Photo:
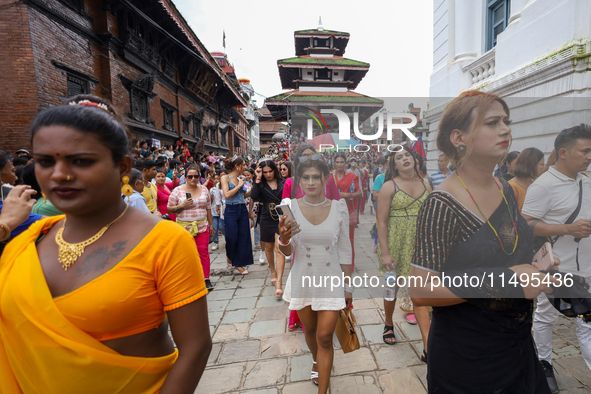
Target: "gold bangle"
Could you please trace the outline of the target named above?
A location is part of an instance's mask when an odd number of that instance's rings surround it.
[[[1,240],[0,241],[1,242],[3,242],[9,239],[11,235],[11,231],[10,227],[5,223],[6,222],[0,221],[0,227],[4,228],[7,233],[5,237]]]

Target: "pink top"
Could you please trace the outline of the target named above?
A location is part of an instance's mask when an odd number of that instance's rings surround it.
[[[178,184],[178,179],[175,181],[177,182],[165,183],[166,188],[162,188],[157,185],[157,203],[158,211],[162,214],[169,214],[170,219],[176,222],[176,214],[170,214],[167,209],[169,197],[172,191]]]
[[[192,196],[194,204],[192,207],[183,210],[176,215],[178,219],[188,222],[199,221],[198,226],[199,234],[208,230],[207,210],[211,210],[211,201],[207,187],[201,186],[201,196]],[[182,204],[186,199],[186,192],[183,186],[180,186],[173,190],[168,201],[168,206],[176,206]],[[191,226],[186,227],[190,228]]]
[[[340,200],[340,194],[335,182],[332,174],[331,174],[325,186],[325,193],[326,198],[333,200]],[[291,198],[291,194],[293,182],[293,178],[288,178],[285,183],[283,189],[282,199],[287,198]],[[296,198],[302,198],[305,194],[299,185],[296,191]]]

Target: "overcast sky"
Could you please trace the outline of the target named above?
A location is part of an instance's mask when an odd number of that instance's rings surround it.
[[[311,0],[284,1],[256,0],[248,2],[233,0],[220,1],[204,0],[173,0],[198,37],[210,52],[222,50],[222,36],[225,29],[227,58],[234,64],[237,78],[248,78],[257,93],[268,97],[282,92],[276,60],[295,56],[294,30],[317,28],[320,15],[325,29],[349,32],[350,38],[344,57],[371,63],[370,69],[357,88],[357,92],[375,97],[428,97],[429,79],[432,69],[433,0],[417,0],[359,1],[343,0],[339,1]],[[262,106],[264,99],[259,97],[256,104]]]

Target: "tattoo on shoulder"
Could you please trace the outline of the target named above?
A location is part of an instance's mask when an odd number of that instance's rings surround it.
[[[109,251],[109,247],[100,247],[84,257],[83,263],[77,267],[78,274],[89,274],[89,273],[103,270],[107,264],[111,259],[116,259],[123,251],[128,241],[120,241],[112,244],[112,250]]]
[[[529,224],[529,225],[532,230],[533,231],[535,227],[538,223],[540,220],[537,219],[532,221]]]

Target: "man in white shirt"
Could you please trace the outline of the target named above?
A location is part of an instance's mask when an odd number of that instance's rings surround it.
[[[591,126],[583,124],[562,131],[555,140],[556,164],[543,174],[528,188],[522,211],[523,217],[527,220],[536,236],[559,237],[553,245],[554,255],[560,259],[559,271],[574,274],[584,277],[591,284],[591,198],[591,180],[581,172],[586,171],[591,163]],[[534,321],[534,336],[538,352],[538,356],[543,365],[550,388],[554,393],[558,390],[551,366],[552,338],[552,327],[557,322],[559,313],[550,303],[544,293],[539,296]],[[583,357],[591,370],[591,323],[586,323],[582,318],[575,318],[576,332]],[[570,224],[566,224],[567,220],[576,210],[579,203],[579,192],[583,195],[579,213]]]
[[[128,197],[124,197],[125,201],[128,205],[139,209],[146,212],[151,213],[147,206],[146,200],[142,194],[145,188],[143,180],[144,178],[143,173],[138,170],[134,168],[131,172],[129,184],[133,187],[133,194]]]

